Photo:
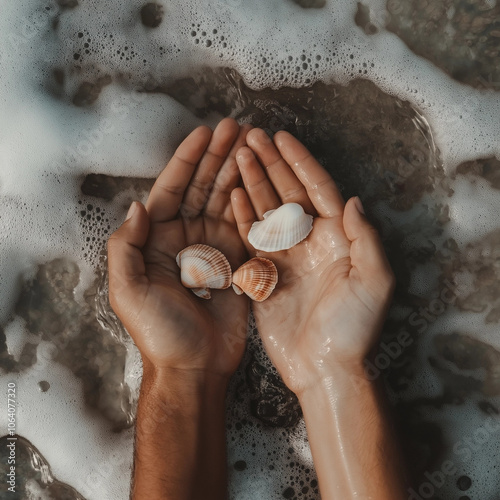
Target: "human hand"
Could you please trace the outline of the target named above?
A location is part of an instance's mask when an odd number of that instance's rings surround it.
[[[377,233],[364,216],[360,198],[353,198],[345,203],[333,180],[302,144],[287,132],[277,132],[272,142],[262,129],[254,129],[247,134],[247,147],[241,147],[236,157],[246,189],[236,188],[232,195],[232,204],[241,237],[250,254],[270,258],[276,264],[279,274],[279,281],[274,292],[265,302],[252,304],[258,328],[267,351],[287,386],[298,395],[340,370],[359,373],[363,360],[376,341],[388,307],[394,286],[394,278]],[[313,230],[305,240],[288,250],[269,253],[255,250],[248,242],[247,236],[253,222],[262,219],[265,212],[290,202],[300,203],[306,212],[314,216]]]
[[[191,244],[202,243],[215,247],[224,253],[234,270],[246,260],[246,252],[238,233],[230,202],[230,191],[237,186],[240,178],[234,155],[244,143],[249,126],[240,127],[233,119],[223,119],[214,132],[203,126],[195,129],[182,143],[155,183],[145,206],[135,201],[124,224],[111,236],[108,243],[110,304],[132,337],[142,356],[145,370],[151,368],[156,371],[180,370],[213,374],[227,378],[236,370],[244,351],[248,311],[248,299],[244,296],[238,296],[231,290],[213,290],[210,301],[199,298],[181,284],[179,270],[175,259],[178,252]]]

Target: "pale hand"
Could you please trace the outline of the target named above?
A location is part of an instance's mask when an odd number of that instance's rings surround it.
[[[359,370],[364,358],[375,344],[390,301],[394,285],[394,278],[377,233],[364,216],[359,198],[354,198],[345,203],[333,180],[302,144],[287,132],[278,132],[272,142],[262,129],[253,129],[247,136],[248,147],[241,148],[236,156],[245,187],[234,189],[232,196],[232,203],[240,234],[250,254],[269,258],[275,262],[280,276],[276,289],[266,302],[252,304],[259,332],[269,355],[288,387],[299,395],[339,369]],[[289,250],[269,253],[255,250],[248,242],[247,236],[253,222],[262,219],[265,212],[290,202],[300,203],[306,212],[314,216],[313,230],[305,240]]]

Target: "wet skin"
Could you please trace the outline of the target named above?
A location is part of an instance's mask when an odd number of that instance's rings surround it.
[[[127,221],[109,240],[110,302],[142,353],[144,371],[138,410],[133,498],[224,498],[226,492],[224,425],[224,398],[228,379],[236,369],[243,355],[248,309],[247,297],[235,295],[231,289],[214,291],[212,300],[199,299],[181,285],[175,257],[179,250],[192,243],[208,243],[225,253],[234,269],[250,256],[260,255],[273,259],[281,276],[275,291],[266,302],[251,304],[266,350],[289,388],[297,394],[302,407],[323,498],[386,500],[404,498],[403,477],[399,456],[383,410],[382,397],[376,385],[365,379],[362,361],[376,343],[394,288],[394,279],[378,235],[364,215],[360,199],[354,198],[345,203],[330,176],[300,142],[284,131],[276,134],[272,142],[262,129],[240,128],[232,119],[224,119],[213,133],[206,127],[199,127],[183,142],[154,185],[145,207],[138,203],[132,205]],[[314,217],[312,232],[303,242],[289,250],[274,253],[256,252],[246,239],[250,228],[265,212],[287,202],[297,202]]]

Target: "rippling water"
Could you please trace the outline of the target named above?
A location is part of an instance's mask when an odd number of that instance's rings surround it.
[[[141,369],[138,351],[110,308],[107,297],[105,241],[121,222],[132,199],[145,199],[154,179],[184,135],[199,123],[213,125],[224,115],[262,127],[271,133],[284,128],[303,140],[336,180],[346,197],[358,194],[382,236],[398,281],[393,307],[386,322],[379,355],[367,367],[373,378],[383,376],[412,476],[409,498],[496,500],[499,491],[500,383],[500,264],[500,196],[500,82],[500,8],[495,1],[463,0],[335,2],[329,0],[215,1],[203,9],[195,2],[117,2],[104,5],[90,0],[25,1],[3,6],[0,24],[0,229],[0,376],[2,387],[17,382],[17,432],[18,498],[119,499],[128,498],[134,420]],[[248,350],[229,390],[227,426],[231,498],[320,498],[300,408],[267,359],[251,319]],[[0,414],[0,470],[5,478],[7,413]],[[8,495],[2,481],[1,496]]]

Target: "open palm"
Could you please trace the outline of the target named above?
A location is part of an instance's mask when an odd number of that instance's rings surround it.
[[[137,201],[131,209],[131,217],[113,234],[108,243],[111,305],[133,338],[143,357],[157,367],[208,371],[225,376],[232,374],[238,365],[244,350],[249,301],[243,296],[238,296],[231,290],[212,290],[212,300],[200,299],[180,283],[178,266],[175,259],[178,252],[190,244],[201,243],[215,247],[225,254],[234,270],[246,260],[246,252],[238,233],[230,203],[230,192],[238,184],[239,174],[235,159],[235,151],[243,144],[249,127],[240,128],[234,120],[224,119],[213,132],[207,127],[200,127],[191,133],[179,147],[174,156],[155,183],[145,207]]]
[[[253,129],[247,136],[248,147],[241,148],[236,157],[247,190],[237,188],[232,195],[233,207],[241,236],[251,254],[267,257],[275,262],[279,273],[279,281],[276,289],[266,302],[252,304],[259,331],[270,357],[290,389],[298,393],[315,383],[322,372],[329,373],[332,364],[359,362],[375,343],[392,292],[393,278],[381,244],[376,233],[356,207],[360,200],[353,199],[345,204],[333,180],[301,143],[285,132],[278,132],[273,143],[261,129]],[[263,218],[265,212],[288,202],[300,203],[306,212],[314,216],[312,231],[306,239],[291,249],[272,253],[257,251],[248,243],[247,236],[253,221]]]

